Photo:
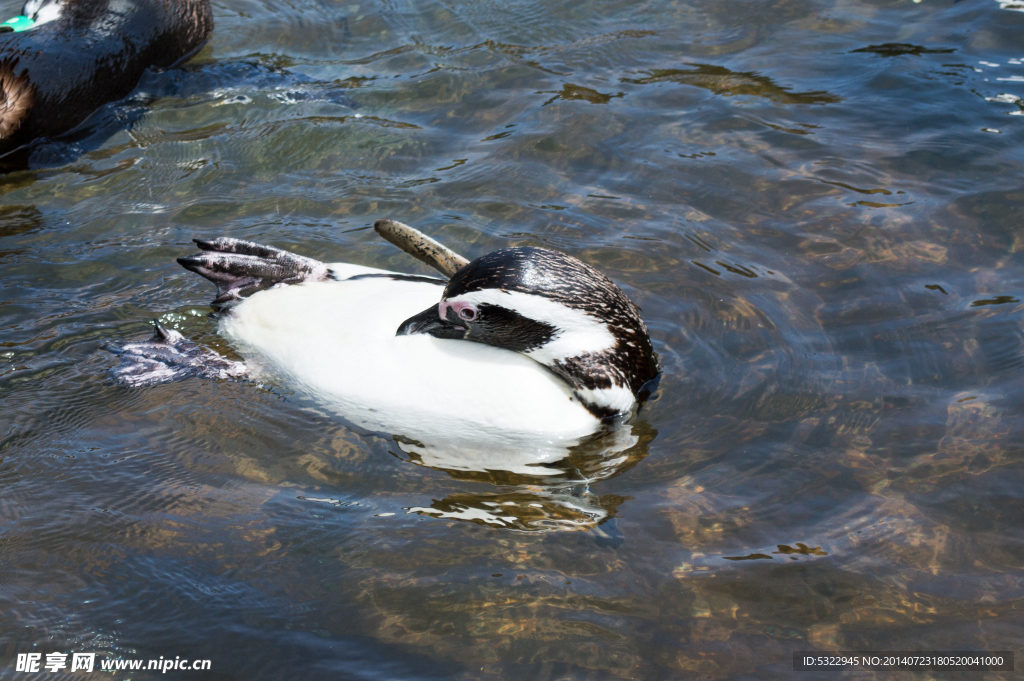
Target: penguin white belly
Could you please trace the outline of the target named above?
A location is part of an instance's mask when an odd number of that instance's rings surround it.
[[[403,321],[441,299],[442,285],[381,277],[346,279],[356,275],[385,272],[347,264],[331,264],[330,268],[341,281],[313,282],[267,289],[247,298],[222,317],[221,330],[259,370],[281,378],[356,425],[434,444],[461,442],[505,450],[525,447],[536,452],[527,459],[550,461],[565,456],[565,446],[596,431],[600,423],[573,396],[567,384],[538,363],[520,354],[474,342],[440,339],[425,335],[394,335]]]

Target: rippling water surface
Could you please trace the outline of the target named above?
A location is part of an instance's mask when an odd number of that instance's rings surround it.
[[[793,650],[1021,650],[1024,633],[1023,303],[1024,13],[996,0],[787,0],[601,1],[217,0],[212,42],[183,69],[148,76],[129,100],[103,109],[74,140],[39,146],[31,170],[0,176],[0,678],[24,679],[13,667],[18,652],[95,652],[100,658],[209,658],[211,672],[135,673],[131,678],[287,679],[516,679],[837,678],[791,671]],[[174,264],[195,237],[232,236],[266,243],[322,259],[426,273],[368,228],[377,217],[403,219],[471,258],[508,244],[560,248],[604,270],[642,306],[665,371],[659,389],[623,438],[580,446],[546,479],[424,456],[403,435],[357,432],[278,385],[192,380],[132,391],[109,383],[110,343],[145,337],[154,317],[221,352],[230,352],[208,315],[212,286]]]

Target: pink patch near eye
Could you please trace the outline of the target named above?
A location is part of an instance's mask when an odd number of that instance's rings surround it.
[[[457,302],[441,301],[439,304],[439,315],[441,319],[446,320],[449,309],[454,310],[459,317],[466,321],[472,321],[476,319],[477,315],[477,309],[471,303],[458,301]]]

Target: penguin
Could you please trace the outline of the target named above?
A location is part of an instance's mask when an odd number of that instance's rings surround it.
[[[216,284],[220,331],[245,359],[244,363],[227,359],[191,343],[178,332],[158,327],[152,339],[125,344],[114,377],[127,386],[144,386],[191,376],[225,379],[269,377],[310,397],[314,402],[362,428],[399,434],[428,444],[438,441],[485,442],[512,451],[526,441],[554,446],[545,456],[564,457],[566,445],[628,421],[649,393],[659,375],[658,360],[638,307],[605,275],[570,255],[542,248],[515,247],[496,250],[461,267],[449,280],[380,270],[347,263],[325,263],[271,247],[229,238],[195,241],[200,251],[177,262]]]
[[[0,156],[8,155],[38,138],[55,137],[74,129],[103,104],[124,98],[136,87],[147,68],[167,69],[189,59],[205,44],[214,25],[209,0],[28,0],[21,14],[0,25]]]

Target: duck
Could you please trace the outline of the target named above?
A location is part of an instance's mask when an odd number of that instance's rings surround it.
[[[518,465],[522,467],[565,456],[565,447],[630,420],[660,376],[658,360],[638,307],[604,274],[573,256],[549,249],[525,246],[501,248],[468,262],[457,255],[450,279],[383,270],[350,263],[326,263],[269,246],[223,237],[195,242],[200,251],[177,259],[179,265],[212,281],[217,289],[218,330],[245,361],[229,360],[184,338],[179,332],[158,326],[154,337],[121,346],[122,363],[113,373],[126,386],[145,386],[191,376],[225,379],[269,380],[293,390],[361,429],[402,435],[403,449],[425,456],[440,443],[485,443],[490,452],[527,451],[546,452]],[[451,458],[435,452],[434,457],[456,467]]]
[[[126,97],[138,84],[146,68],[167,69],[185,61],[201,49],[213,29],[213,18],[209,0],[28,0],[20,14],[0,24],[0,156],[6,156],[40,138],[57,137],[79,126],[100,106]]]

